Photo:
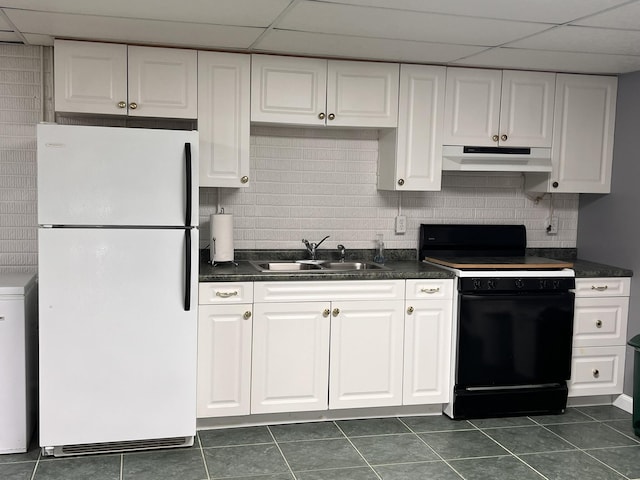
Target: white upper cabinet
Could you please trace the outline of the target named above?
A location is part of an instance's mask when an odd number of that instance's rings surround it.
[[[217,187],[245,187],[249,185],[250,114],[250,55],[210,52],[198,52],[198,126],[200,142],[200,173],[199,178],[200,186]]]
[[[398,128],[380,131],[379,142],[378,189],[384,190],[419,191],[441,190],[442,158],[442,130],[444,111],[446,67],[414,65],[401,65],[398,116]]]
[[[617,77],[612,77],[566,74],[558,74],[556,87],[555,118],[552,153],[553,170],[550,176],[532,175],[527,177],[526,189],[534,191],[570,193],[610,193],[617,89]]]
[[[127,102],[127,45],[56,40],[54,46],[55,111],[68,112],[126,115]]]
[[[554,109],[555,73],[488,70],[465,68],[448,68],[446,90],[444,130],[444,145],[458,145],[520,147],[551,147]]]
[[[399,64],[344,61],[262,55],[252,55],[251,122],[363,127],[393,127],[397,126]]]
[[[193,50],[132,46],[86,42],[56,40],[54,45],[55,111],[66,112],[172,118],[197,118],[197,52]]]

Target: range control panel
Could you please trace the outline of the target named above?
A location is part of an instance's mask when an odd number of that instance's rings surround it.
[[[467,277],[459,279],[458,286],[458,290],[462,292],[516,292],[567,291],[575,288],[575,279],[572,277],[510,277]]]

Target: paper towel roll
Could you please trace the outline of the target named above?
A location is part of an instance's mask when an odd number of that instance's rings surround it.
[[[210,216],[210,225],[211,241],[210,254],[212,262],[230,262],[234,261],[233,226],[233,216],[230,214],[214,214]]]

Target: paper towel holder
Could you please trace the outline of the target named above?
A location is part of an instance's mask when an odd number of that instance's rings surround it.
[[[219,266],[223,266],[231,264],[235,266],[236,267],[238,267],[238,263],[234,260],[220,262],[216,262],[211,260],[208,262],[214,267]],[[212,237],[212,243],[210,248],[212,249],[213,255],[215,255],[215,251],[216,239],[215,237]]]

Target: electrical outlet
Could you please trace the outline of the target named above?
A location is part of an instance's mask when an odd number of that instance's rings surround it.
[[[559,225],[559,221],[557,216],[553,216],[551,217],[546,219],[545,223],[546,233],[549,235],[554,235],[558,234]]]
[[[406,227],[407,229],[406,220],[406,216],[402,215],[398,215],[395,219],[395,230],[396,234],[402,234],[406,233]]]

